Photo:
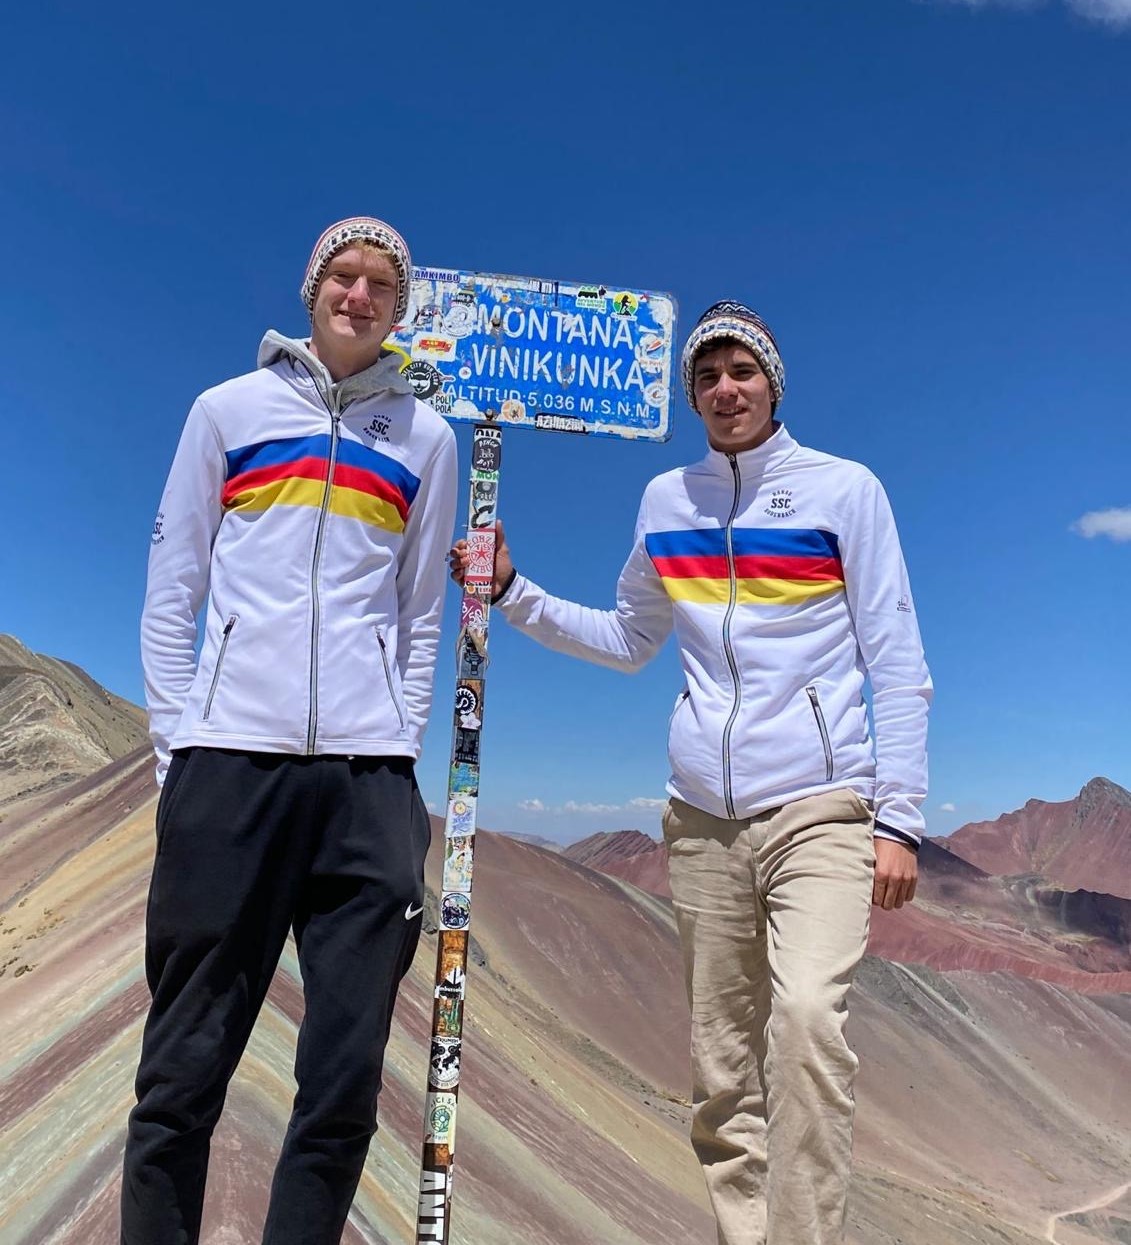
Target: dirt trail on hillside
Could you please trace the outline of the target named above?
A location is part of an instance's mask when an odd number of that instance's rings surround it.
[[[1048,1241],[1056,1245],[1056,1229],[1059,1221],[1075,1214],[1083,1214],[1102,1209],[1117,1201],[1125,1194],[1131,1191],[1131,1182],[1127,1182],[1090,1202],[1050,1216],[1046,1231]]]

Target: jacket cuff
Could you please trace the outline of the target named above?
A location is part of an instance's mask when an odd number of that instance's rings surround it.
[[[494,605],[501,603],[513,586],[517,578],[517,570],[512,567],[512,571],[506,583],[500,591],[491,597],[491,604]]]
[[[917,853],[920,847],[921,839],[907,831],[900,830],[877,820],[874,824],[874,837],[886,839],[897,842],[910,848]]]

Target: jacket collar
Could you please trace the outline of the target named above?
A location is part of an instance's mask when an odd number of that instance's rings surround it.
[[[800,447],[792,437],[784,425],[779,423],[772,435],[759,446],[732,455],[709,448],[706,456],[702,461],[703,465],[715,473],[732,477],[732,461],[737,465],[740,475],[743,479],[764,475],[779,466]]]
[[[365,399],[381,393],[410,394],[414,392],[411,385],[400,371],[404,361],[400,355],[386,349],[371,367],[335,383],[324,365],[311,351],[308,341],[286,337],[274,330],[268,330],[259,347],[257,366],[263,368],[282,361],[295,365],[307,373],[327,400],[336,390],[340,409],[352,402]]]

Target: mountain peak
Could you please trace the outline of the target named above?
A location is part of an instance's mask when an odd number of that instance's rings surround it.
[[[1103,777],[1095,777],[1085,784],[1078,797],[1078,803],[1083,817],[1102,804],[1111,803],[1119,807],[1131,808],[1131,792],[1108,779]]]
[[[1069,890],[1080,889],[1131,899],[1131,793],[1107,778],[1097,777],[1086,783],[1076,798],[1062,802],[1030,800],[1024,806],[993,821],[967,824],[948,837],[947,844],[954,853],[989,873],[997,876],[1038,875]]]
[[[566,851],[570,858],[584,864],[592,857],[599,854],[605,856],[630,857],[644,851],[653,851],[657,845],[656,840],[636,829],[597,832],[568,846]]]
[[[596,833],[565,848],[562,854],[577,863],[600,872],[624,879],[655,895],[670,897],[670,888],[667,872],[667,852],[664,844],[636,829]]]
[[[144,711],[110,692],[72,663],[35,653],[14,636],[0,634],[0,803],[36,798],[95,771],[148,742]]]

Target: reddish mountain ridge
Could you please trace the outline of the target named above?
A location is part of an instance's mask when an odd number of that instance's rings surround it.
[[[1002,971],[1090,994],[1131,992],[1131,900],[1081,890],[1065,891],[1036,876],[1004,878],[990,876],[927,839],[920,851],[920,880],[915,903],[894,912],[873,909],[869,949],[872,953],[904,964],[921,964],[942,970],[966,969],[985,973]]]
[[[667,851],[663,842],[653,839],[637,830],[597,833],[564,848],[561,853],[569,859],[598,871],[630,882],[648,893],[670,899],[671,893],[667,867]]]
[[[940,970],[1004,971],[1091,994],[1131,991],[1131,898],[1087,889],[1069,889],[1029,869],[1012,869],[1010,876],[996,876],[956,852],[953,845],[960,832],[950,840],[926,839],[920,852],[920,881],[916,903],[897,912],[874,911],[869,949],[872,953],[900,963],[921,964]],[[664,845],[635,830],[592,835],[565,849],[565,856],[659,896],[670,898]],[[1089,856],[1094,832],[1118,843],[1120,810],[1131,807],[1131,794],[1101,778],[1087,785],[1077,800],[1041,808],[1070,809],[1075,840],[1061,833],[1061,852],[1067,856],[1074,845],[1080,856]],[[1017,864],[1018,856],[1005,854],[1009,864]],[[977,841],[993,842],[988,831]]]
[[[1068,890],[1081,889],[1131,899],[1131,792],[1102,777],[1090,780],[1075,799],[1062,802],[1028,801],[1022,808],[991,821],[967,824],[939,843],[987,873],[1003,876],[1036,874]]]

